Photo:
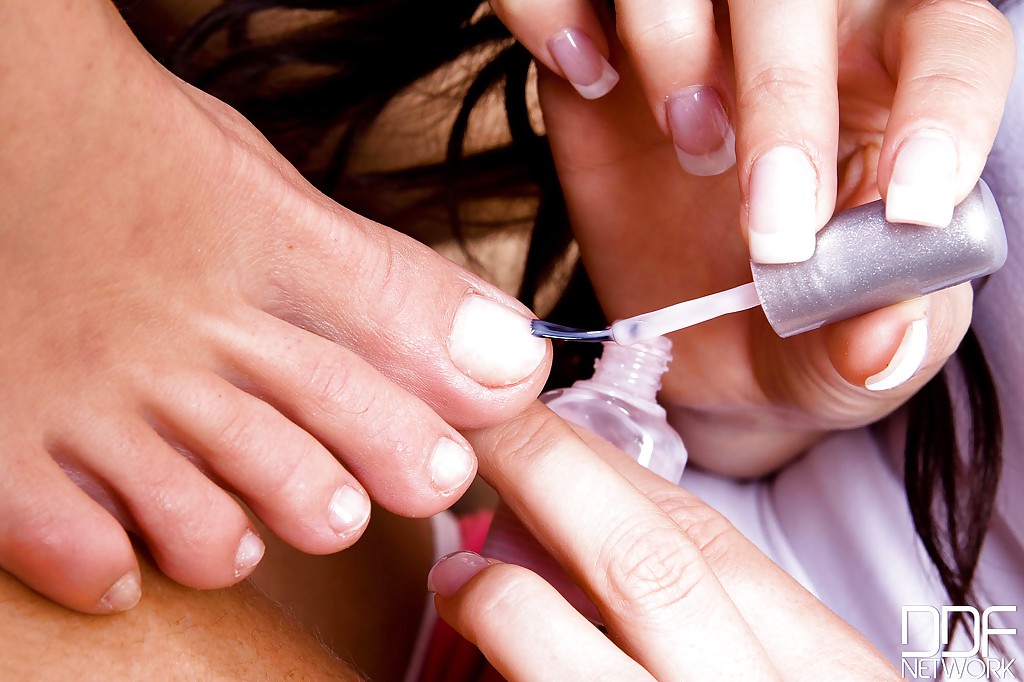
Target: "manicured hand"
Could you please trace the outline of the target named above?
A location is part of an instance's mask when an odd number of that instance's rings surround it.
[[[571,607],[549,584],[523,567],[493,562],[468,552],[447,556],[432,569],[429,581],[440,616],[476,644],[506,679],[723,680],[795,680],[823,676],[839,680],[898,680],[899,676],[878,651],[751,544],[719,514],[691,494],[649,472],[600,439],[580,435],[539,404],[510,422],[468,436],[481,456],[481,472],[544,547],[565,567],[598,607],[607,636]]]
[[[764,263],[808,260],[814,248],[814,235],[834,212],[838,187],[841,205],[851,200],[849,182],[837,184],[835,166],[849,161],[852,147],[872,147],[870,156],[859,160],[859,192],[885,196],[889,220],[937,226],[949,224],[954,205],[965,197],[977,182],[998,126],[1013,65],[1013,38],[1007,20],[988,2],[800,0],[711,2],[707,0],[629,0],[615,3],[614,30],[589,0],[492,0],[495,11],[538,60],[588,98],[599,98],[612,90],[625,63],[636,73],[635,83],[661,134],[671,140],[680,165],[694,176],[724,173],[736,163],[741,195],[739,221],[748,238],[752,259]],[[622,41],[623,50],[612,57],[610,43]],[[851,139],[851,126],[860,137]]]
[[[769,250],[797,258],[789,249],[811,238],[832,212],[873,200],[899,185],[888,206],[949,207],[975,183],[995,132],[1013,64],[1010,33],[1003,17],[983,3],[842,3],[831,31],[816,25],[823,3],[732,3],[731,25],[719,23],[719,39],[730,37],[736,64],[722,60],[738,92],[732,118],[738,121],[736,175],[696,176],[680,169],[677,146],[652,114],[652,67],[638,56],[639,45],[682,23],[667,21],[656,30],[635,31],[637,8],[651,3],[619,3],[618,30],[626,45],[610,38],[608,56],[621,78],[605,97],[586,101],[560,74],[542,68],[540,90],[545,124],[585,266],[608,319],[619,319],[749,282],[749,255],[764,261]],[[760,310],[730,316],[674,334],[674,359],[660,395],[696,462],[723,473],[752,477],[771,471],[828,432],[870,423],[892,412],[937,373],[962,339],[971,318],[971,286],[961,286],[785,340],[774,335]],[[801,176],[788,165],[762,165],[768,157],[813,160],[813,170]],[[955,163],[936,151],[937,130],[956,147]],[[764,231],[756,216],[774,216],[783,232]],[[687,66],[691,40],[674,45],[686,53],[674,62]],[[918,132],[931,141],[918,147]],[[813,187],[798,181],[813,176]]]

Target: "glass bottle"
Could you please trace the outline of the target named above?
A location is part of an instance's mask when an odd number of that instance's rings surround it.
[[[667,423],[665,411],[655,400],[671,356],[671,342],[665,337],[658,338],[630,346],[606,343],[591,378],[577,381],[570,387],[547,392],[539,398],[560,417],[584,427],[610,442],[642,465],[674,483],[678,483],[687,460],[687,454],[680,435]],[[583,614],[595,622],[600,622],[596,608],[556,562],[536,541],[503,502],[497,506],[483,549],[483,555],[527,567],[543,577]]]
[[[661,386],[661,377],[667,369],[671,356],[671,342],[665,337],[658,337],[653,340],[628,346],[605,342],[602,355],[595,363],[594,373],[591,378],[577,381],[570,387],[547,392],[539,398],[553,411],[568,421],[581,425],[613,444],[642,465],[674,483],[678,483],[687,460],[687,453],[680,436],[667,422],[665,410],[656,402],[656,395]]]

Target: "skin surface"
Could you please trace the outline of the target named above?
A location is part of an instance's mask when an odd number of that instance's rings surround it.
[[[739,165],[733,170],[714,177],[695,177],[680,169],[673,144],[658,125],[634,67],[635,54],[612,39],[609,55],[622,80],[603,98],[586,102],[559,76],[544,70],[540,79],[541,107],[581,253],[607,318],[619,319],[750,282],[744,213],[749,209],[742,146],[744,121],[772,140],[767,128],[796,109],[815,111],[817,103],[773,81],[771,97],[744,98],[741,67],[737,65]],[[871,423],[892,412],[932,377],[955,350],[970,321],[971,286],[962,286],[784,340],[773,334],[759,309],[732,315],[673,334],[674,359],[660,394],[694,461],[711,470],[735,476],[758,476],[778,468],[827,432]],[[834,170],[820,170],[823,188],[834,183],[837,210],[878,199],[892,164],[891,136],[916,124],[950,128],[962,149],[960,170],[972,187],[993,139],[1013,66],[1013,41],[1004,17],[985,4],[930,5],[879,3],[840,3],[835,100],[816,109],[823,120],[839,105],[832,155],[839,161]],[[915,375],[903,385],[874,393],[864,383],[887,367],[913,321],[927,321],[928,347]],[[731,31],[721,16],[717,33],[727,46],[730,35],[738,41],[733,49],[739,56],[761,44],[749,34],[748,17],[734,18]],[[919,43],[958,27],[959,42],[947,52],[923,52]],[[970,69],[969,79],[936,76],[948,69]]]
[[[126,530],[142,538],[162,571],[183,584],[204,589],[231,585],[250,573],[266,548],[238,499],[275,534],[302,551],[323,555],[349,547],[367,527],[371,498],[393,512],[421,518],[448,507],[471,484],[476,460],[458,429],[502,421],[535,398],[547,373],[549,347],[529,334],[530,313],[508,295],[411,239],[347,211],[311,188],[237,112],[173,78],[144,51],[108,1],[35,2],[0,0],[0,206],[0,385],[0,566],[50,598],[85,612],[106,613],[130,608],[140,596],[138,573]]]
[[[752,545],[718,513],[685,490],[649,472],[600,439],[571,427],[539,403],[511,422],[469,434],[484,462],[481,472],[540,543],[568,570],[599,610],[606,637],[535,574],[519,566],[490,562],[465,552],[438,563],[429,577],[441,616],[479,646],[506,679],[727,680],[796,680],[823,675],[836,680],[898,680],[898,672],[863,638]]]
[[[228,460],[208,461],[201,456],[206,438],[187,427],[183,436],[167,426],[153,396],[183,395],[178,406],[216,406],[223,396],[239,398],[238,390],[297,421],[330,413],[331,406],[288,385],[276,391],[245,373],[242,339],[260,337],[258,322],[275,325],[252,355],[277,358],[289,372],[297,368],[286,363],[297,356],[311,359],[296,349],[313,344],[317,358],[329,354],[323,340],[374,350],[345,327],[348,311],[335,279],[325,281],[322,273],[343,270],[342,248],[325,236],[338,235],[339,224],[353,229],[376,247],[387,242],[403,267],[422,257],[423,268],[408,270],[418,285],[430,280],[435,267],[461,284],[451,306],[435,336],[443,341],[451,325],[460,296],[477,286],[498,299],[501,294],[426,256],[419,249],[335,208],[307,188],[233,112],[172,80],[143,58],[110,12],[98,11],[105,3],[68,3],[68,12],[56,18],[34,6],[6,0],[0,6],[8,32],[0,43],[5,63],[18,63],[9,56],[26,48],[25,41],[7,40],[10,27],[44,27],[55,34],[50,43],[36,44],[25,63],[48,63],[46,56],[64,53],[93,56],[76,62],[81,71],[0,72],[0,88],[25,95],[2,122],[9,144],[0,151],[5,208],[4,236],[13,247],[4,263],[3,311],[25,327],[4,345],[5,384],[24,388],[4,404],[7,432],[20,436],[5,443],[4,484],[0,499],[18,503],[4,510],[0,562],[46,594],[83,610],[111,610],[101,599],[105,589],[126,574],[140,575],[148,595],[139,609],[108,621],[76,615],[46,602],[4,573],[0,573],[0,602],[5,610],[5,663],[14,677],[39,672],[42,659],[58,680],[80,671],[80,661],[88,657],[107,680],[111,668],[126,670],[125,678],[176,669],[207,680],[244,671],[270,670],[268,677],[326,677],[343,674],[328,655],[246,587],[217,592],[192,592],[151,574],[146,563],[138,574],[127,537],[120,533],[115,519],[145,536],[161,568],[183,582],[204,586],[224,585],[239,579],[235,548],[247,528],[262,533],[260,525],[251,524],[222,488],[186,484],[189,480],[203,484],[168,449],[168,443],[186,451],[215,482],[226,476],[212,465],[229,466]],[[574,92],[548,78],[542,84],[546,118],[585,255],[607,311],[616,318],[679,299],[681,293],[697,295],[737,284],[746,255],[740,229],[744,203],[734,183],[717,179],[697,181],[680,175],[674,152],[645,108],[630,103],[640,101],[635,80],[613,40],[611,57],[625,76],[615,92],[624,94],[613,120],[611,104],[581,108]],[[732,325],[708,325],[699,344],[696,336],[677,337],[677,369],[666,386],[666,396],[677,405],[676,420],[687,434],[695,459],[706,454],[709,465],[747,475],[775,467],[825,430],[869,421],[895,407],[906,395],[871,396],[860,389],[863,378],[885,366],[907,323],[922,311],[910,308],[849,324],[845,332],[834,331],[785,350],[763,338],[764,325],[749,316]],[[695,538],[689,531],[720,527],[714,514],[699,507],[693,518],[678,509],[693,502],[686,497],[669,499],[667,512],[676,530],[660,521],[668,541],[661,546],[638,545],[665,568],[681,555],[693,561],[703,584],[711,585],[706,608],[719,609],[758,662],[766,655],[778,666],[786,651],[770,635],[784,630],[758,612],[765,593],[780,595],[820,614],[819,632],[844,631],[844,642],[864,653],[863,642],[809,601],[810,597],[774,573],[768,583],[740,580],[738,589],[727,584],[736,575],[762,577],[766,560],[725,533],[724,562],[716,563],[719,535]],[[486,434],[473,440],[500,465],[500,457],[552,450],[554,456],[521,460],[529,467],[502,484],[508,496],[520,485],[536,511],[535,529],[551,543],[576,549],[558,522],[572,516],[557,505],[571,505],[572,498],[546,493],[550,506],[535,496],[547,489],[541,480],[527,474],[547,474],[546,482],[559,492],[572,488],[563,482],[594,466],[585,453],[569,474],[543,467],[544,461],[556,461],[565,434],[535,416],[525,422],[513,421],[508,429],[519,434],[489,442]],[[363,530],[357,525],[354,534],[328,534],[323,528],[327,500],[335,488],[329,486],[319,496],[297,495],[294,489],[276,491],[284,500],[314,500],[309,511],[291,509],[279,516],[261,507],[256,495],[249,500],[274,530],[308,551],[329,551],[347,545]],[[848,147],[839,146],[841,160],[840,205],[874,197],[879,183],[874,182],[882,132],[878,125],[887,108],[854,98],[876,123]],[[664,632],[636,630],[635,604],[658,608],[671,605],[645,601],[644,582],[629,579],[634,570],[618,571],[626,578],[610,601],[623,618],[616,624],[624,639],[634,641],[628,652],[653,669],[669,667],[656,643]],[[931,373],[951,350],[962,331],[969,303],[962,289],[946,303],[935,297],[926,309],[934,340],[929,360],[919,378]],[[385,502],[407,513],[425,514],[446,504],[453,492],[408,496],[417,483],[360,481]],[[529,380],[498,391],[497,402],[458,426],[473,426],[474,419],[487,422],[503,411],[524,406],[535,393],[543,365]],[[303,574],[291,568],[268,571],[264,587],[269,593],[295,596]],[[386,471],[419,471],[423,482],[430,479],[429,472],[408,464],[423,463],[422,450],[399,448],[385,438],[388,448],[401,458]],[[582,580],[599,581],[617,566],[566,555]],[[451,390],[427,405],[433,412],[459,411],[459,375],[442,386]],[[252,451],[254,443],[281,444],[262,432],[243,430],[234,447],[224,448],[231,455]],[[300,427],[331,455],[347,450],[315,424],[303,422]],[[155,498],[135,497],[138,489],[111,479],[122,472],[157,474],[143,485]],[[176,369],[215,382],[211,391],[200,380],[188,385],[201,387],[197,393],[171,391]],[[639,527],[648,528],[653,520],[632,486],[622,495],[627,508],[640,513]],[[390,283],[393,271],[370,258],[370,270],[350,274],[356,279]],[[481,614],[501,615],[486,597],[470,605],[463,627]],[[599,228],[625,224],[650,227],[626,241]],[[184,626],[183,647],[163,645],[163,634],[138,642],[137,632],[180,633]],[[64,475],[58,464],[81,475],[79,480],[106,508],[91,503]],[[384,339],[417,359],[445,357],[434,348],[409,348],[388,337]],[[606,560],[616,562],[615,556],[635,557],[636,545],[608,543]],[[330,617],[322,603],[300,606],[307,622]],[[378,346],[367,362],[376,372],[389,365],[391,357]],[[284,425],[278,433],[291,432],[287,445],[316,450],[317,446]],[[721,377],[722,353],[745,359],[730,376]],[[727,442],[732,449],[746,454],[724,463],[711,456]],[[399,371],[388,378],[412,393],[423,387]],[[364,470],[349,462],[361,479],[382,468],[370,453]],[[645,263],[644,272],[624,271],[618,266],[634,255]],[[679,532],[690,534],[699,551],[674,552],[683,539]],[[52,641],[71,641],[67,656],[52,656]],[[633,522],[623,508],[607,506],[606,513],[624,512],[626,516],[609,520],[595,513],[594,520]],[[171,458],[132,460],[140,451],[167,453]],[[322,562],[315,571],[322,585],[335,569]],[[169,233],[147,229],[152,224],[175,226],[174,239],[160,238]],[[498,629],[495,642],[514,645],[523,642]],[[684,629],[697,626],[683,618],[658,623]],[[80,29],[71,36],[52,29],[66,21]],[[296,380],[306,386],[323,366],[313,362],[308,375]],[[367,406],[341,405],[340,413],[366,414]],[[208,433],[217,434],[237,422],[230,419],[210,426]],[[678,236],[680,215],[693,217],[683,239]],[[984,100],[998,99],[998,81],[988,84]],[[117,55],[134,54],[127,62],[104,57],[112,44]],[[376,575],[371,571],[354,571],[351,584],[360,585],[358,578]],[[391,406],[397,394],[385,388],[382,403]],[[154,521],[143,517],[148,502],[156,502],[147,508],[160,512]],[[656,247],[660,254],[635,251],[638,244]],[[177,423],[191,425],[193,413],[182,412]],[[662,502],[658,489],[641,487],[642,491]],[[641,560],[632,568],[642,576],[649,565]],[[61,130],[63,135],[24,134],[41,130]],[[96,419],[110,414],[123,419],[116,424]],[[558,609],[549,592],[542,608]],[[258,423],[267,412],[256,406],[252,412]],[[56,502],[72,502],[67,513],[58,511]],[[157,641],[168,659],[147,647]],[[180,617],[190,607],[189,616],[200,621],[198,626]],[[323,472],[314,472],[306,481],[324,481]],[[252,197],[274,197],[269,208]],[[118,465],[107,471],[97,470],[107,460]],[[189,533],[176,537],[169,528],[185,528]],[[628,181],[645,178],[643,191]],[[471,395],[478,408],[485,391]],[[212,154],[197,161],[196,148]],[[750,641],[748,629],[753,629],[761,643]],[[225,199],[223,204],[208,203],[212,195]],[[268,477],[287,479],[271,467]],[[63,76],[57,83],[47,81],[54,72]],[[710,356],[697,351],[710,346],[716,351]],[[641,650],[639,642],[651,642],[652,650]],[[247,229],[223,231],[223,224]],[[909,395],[917,383],[899,389]],[[327,376],[336,376],[339,366],[335,363]],[[543,439],[539,450],[530,435]],[[723,584],[717,589],[708,570]],[[283,351],[274,355],[274,344],[282,344]],[[617,254],[615,259],[601,257],[601,252]],[[670,280],[682,269],[687,277]],[[97,471],[79,465],[86,459]],[[129,395],[128,405],[114,400]],[[296,337],[294,329],[312,333]],[[169,186],[181,193],[164,194]],[[673,631],[665,641],[678,641]],[[26,490],[36,495],[16,497]],[[156,494],[168,490],[180,496]],[[648,277],[661,268],[658,279]],[[709,550],[716,556],[699,558]],[[429,291],[436,301],[441,292]]]
[[[298,679],[355,680],[364,679],[319,644],[246,582],[226,590],[202,592],[187,589],[167,579],[147,562],[140,563],[146,599],[129,612],[104,619],[74,612],[41,598],[5,572],[0,572],[0,675],[7,679],[60,680],[127,680],[150,679],[177,680],[263,680]]]

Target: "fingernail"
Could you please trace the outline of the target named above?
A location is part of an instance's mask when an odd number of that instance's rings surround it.
[[[133,571],[123,576],[111,586],[101,599],[101,607],[112,612],[122,612],[130,609],[137,605],[141,598],[141,589],[138,577]]]
[[[342,537],[350,535],[364,526],[370,515],[370,503],[368,497],[349,485],[344,485],[335,492],[329,504],[329,523],[332,529]]]
[[[866,388],[873,391],[882,391],[896,387],[906,382],[917,373],[924,361],[928,346],[928,330],[926,318],[913,321],[908,327],[895,354],[886,367],[880,372],[868,378],[865,383]]]
[[[493,387],[509,385],[521,381],[529,376],[537,369],[547,352],[546,341],[532,335],[529,320],[506,306],[478,295],[472,294],[465,298],[456,315],[449,341],[449,350],[452,361],[462,372],[482,385]]]
[[[711,176],[723,173],[735,164],[735,135],[717,92],[712,88],[705,86],[692,86],[679,91],[670,96],[666,104],[668,122],[680,164],[690,174],[700,176]]]
[[[566,29],[561,31],[548,41],[548,49],[560,70],[581,96],[587,99],[597,99],[608,93],[619,80],[619,75],[606,59],[601,54],[586,34],[576,29]]]
[[[475,472],[475,462],[473,456],[468,450],[449,438],[441,438],[432,453],[429,466],[432,486],[441,494],[449,495],[462,486]]]
[[[886,197],[886,218],[889,222],[918,224],[936,227],[947,227],[952,219],[954,208],[953,184],[957,167],[957,153],[952,138],[938,131],[921,131],[906,139],[898,150]]]
[[[252,570],[259,562],[263,556],[265,551],[265,546],[261,539],[254,533],[248,529],[240,542],[236,551],[235,566],[235,577],[239,578],[249,574]]]
[[[477,554],[467,551],[458,551],[442,557],[431,569],[428,575],[427,582],[428,590],[444,597],[451,597],[469,580],[491,564],[488,560]]]
[[[749,190],[748,236],[751,258],[758,263],[789,263],[806,261],[813,255],[815,247],[817,175],[807,155],[799,149],[788,147],[777,147],[759,157],[752,168]]]

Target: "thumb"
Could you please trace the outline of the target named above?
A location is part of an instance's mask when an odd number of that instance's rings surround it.
[[[798,343],[790,344],[782,340],[757,361],[762,368],[770,364],[782,369],[773,371],[765,385],[766,393],[775,394],[784,403],[801,405],[812,429],[821,431],[856,427],[876,421],[894,411],[936,375],[957,348],[968,328],[971,319],[973,291],[968,283],[862,315],[794,338]]]

